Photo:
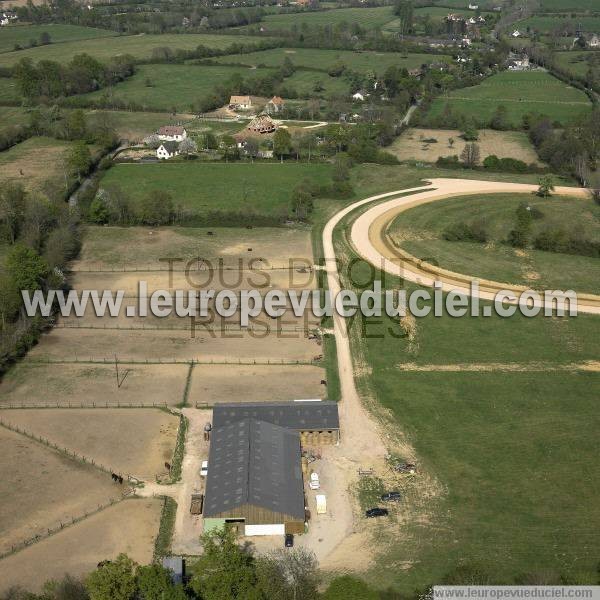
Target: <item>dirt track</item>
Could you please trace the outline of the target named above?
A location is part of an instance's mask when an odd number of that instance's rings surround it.
[[[423,286],[432,287],[435,282],[441,282],[443,291],[456,291],[464,295],[470,295],[470,284],[475,278],[441,269],[425,262],[394,246],[387,236],[387,229],[392,220],[403,211],[425,203],[453,197],[485,193],[533,193],[538,189],[536,185],[483,181],[439,178],[431,180],[431,184],[426,188],[414,188],[371,197],[356,203],[347,208],[348,212],[362,205],[391,196],[420,190],[418,193],[385,201],[366,211],[355,220],[351,232],[351,239],[355,249],[365,259],[385,271]],[[515,298],[529,288],[520,286],[479,279],[480,299],[493,300],[498,291],[507,290],[513,293]],[[578,308],[579,312],[600,314],[600,297],[588,294],[578,294]],[[582,188],[556,187],[556,194],[586,197],[588,192]],[[544,307],[545,303],[543,299],[537,305]]]

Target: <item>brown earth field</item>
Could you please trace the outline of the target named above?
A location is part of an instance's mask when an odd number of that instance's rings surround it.
[[[188,369],[186,364],[170,365],[119,365],[120,388],[117,384],[115,365],[87,364],[40,364],[25,360],[9,371],[0,385],[0,406],[81,406],[154,405],[176,405],[182,402]]]
[[[0,552],[9,551],[13,545],[46,533],[48,528],[58,527],[65,522],[121,497],[122,487],[114,484],[108,474],[88,465],[83,464],[26,437],[2,427],[0,431],[0,475],[2,482],[2,502],[0,506],[0,530],[2,534],[0,542]]]
[[[179,316],[174,312],[164,317],[154,316],[148,308],[148,316],[127,316],[128,307],[135,308],[139,312],[137,299],[132,298],[125,300],[119,314],[113,317],[107,314],[103,316],[97,316],[92,302],[88,302],[85,312],[82,316],[71,315],[60,319],[60,322],[73,327],[116,328],[146,327],[151,328],[159,328],[190,329],[192,323],[191,317]],[[263,312],[254,317],[249,317],[249,324],[266,326],[270,325],[274,328],[290,327],[294,328],[314,327],[319,324],[320,318],[312,314],[311,303],[307,302],[306,308],[300,316],[296,316],[288,303],[288,310],[281,317],[273,318]],[[241,324],[241,316],[238,309],[230,316],[219,316],[209,304],[206,316],[198,316],[193,319],[198,324],[204,324],[216,327],[226,326],[239,328]]]
[[[160,499],[127,499],[92,516],[0,561],[0,594],[12,586],[20,585],[31,591],[39,591],[45,581],[60,578],[66,573],[76,576],[84,576],[96,567],[101,560],[114,559],[120,553],[126,553],[139,564],[149,564],[152,559],[155,538],[158,532],[162,503]]]
[[[86,360],[114,360],[115,353],[121,361],[166,360],[186,361],[190,360],[224,362],[241,360],[274,361],[308,361],[323,353],[322,347],[307,338],[304,332],[299,332],[293,337],[274,334],[267,337],[261,332],[229,332],[211,331],[201,327],[196,330],[193,338],[190,329],[180,331],[172,330],[100,330],[56,327],[42,337],[39,344],[29,353],[30,357],[37,360]]]
[[[400,160],[414,160],[426,162],[435,162],[441,156],[461,155],[466,143],[460,136],[461,132],[457,130],[450,130],[411,128],[401,134],[386,150],[393,154]],[[489,155],[495,155],[501,158],[513,158],[529,163],[543,164],[539,159],[526,134],[522,132],[500,131],[481,129],[479,133],[479,138],[476,143],[480,146],[481,162]],[[425,139],[436,139],[438,143],[425,143]],[[450,137],[454,139],[453,147],[448,146]]]
[[[206,366],[199,365],[194,368],[188,400],[189,405],[206,403],[210,404],[222,402],[267,402],[305,399],[324,398],[326,394],[326,386],[320,383],[325,377],[325,370],[315,366],[270,366],[258,365],[222,366],[218,365]]]
[[[314,289],[317,285],[317,275],[315,271],[298,272],[297,270],[280,269],[268,270],[245,270],[199,271],[195,268],[187,273],[183,270],[170,272],[166,269],[162,271],[129,271],[93,272],[79,271],[70,273],[69,281],[75,290],[122,290],[126,297],[138,296],[140,281],[145,282],[149,294],[157,290],[218,290],[226,289],[234,291],[249,289],[256,289],[264,293],[272,289]]]
[[[120,473],[130,474],[139,479],[153,480],[155,475],[164,471],[164,462],[171,462],[175,446],[179,418],[163,410],[157,409],[70,409],[49,409],[3,410],[0,415],[3,421],[17,426],[87,457]]]
[[[90,227],[86,229],[80,258],[71,265],[74,270],[94,268],[154,268],[166,267],[166,263],[159,260],[167,258],[181,258],[180,266],[184,268],[187,261],[197,262],[198,256],[216,267],[218,259],[222,257],[224,265],[247,265],[250,260],[264,259],[264,266],[289,266],[289,259],[313,260],[310,232],[296,229],[278,228],[185,228],[167,227],[155,228],[133,227]]]

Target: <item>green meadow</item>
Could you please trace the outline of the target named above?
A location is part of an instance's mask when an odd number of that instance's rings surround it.
[[[563,123],[568,123],[591,110],[591,104],[584,92],[572,87],[542,71],[512,72],[504,71],[486,79],[476,86],[451,91],[447,95],[436,98],[432,104],[429,115],[433,117],[442,115],[447,103],[454,112],[474,117],[478,121],[488,123],[499,105],[504,105],[508,111],[508,117],[513,127],[519,128],[523,116],[530,113],[544,114],[553,120]]]
[[[0,52],[5,52],[14,50],[16,45],[25,46],[29,46],[32,41],[39,45],[40,37],[43,33],[49,34],[51,43],[56,43],[89,40],[95,38],[104,38],[118,35],[116,33],[108,30],[72,25],[50,23],[43,25],[13,25],[2,28],[2,34],[0,37]]]
[[[223,56],[218,58],[217,62],[229,64],[243,64],[251,66],[264,66],[273,67],[280,66],[287,57],[297,66],[326,70],[335,65],[342,63],[349,69],[364,73],[369,72],[381,73],[390,66],[396,66],[409,69],[433,62],[448,62],[452,60],[450,56],[442,55],[407,53],[389,53],[366,51],[345,51],[302,48],[276,48],[268,50],[245,54]]]
[[[91,100],[109,99],[139,105],[145,109],[170,110],[174,108],[180,112],[193,112],[192,106],[204,97],[213,92],[216,86],[223,85],[234,75],[238,74],[245,78],[265,76],[269,74],[269,69],[250,69],[246,67],[158,64],[138,66],[134,76],[110,88],[102,89],[79,97]]]
[[[0,66],[11,66],[24,57],[37,61],[42,59],[60,62],[68,62],[75,55],[84,52],[98,59],[104,61],[121,54],[129,54],[139,59],[150,59],[153,49],[168,47],[172,49],[192,50],[201,45],[218,49],[224,49],[235,43],[254,43],[258,40],[247,36],[229,35],[193,34],[174,34],[152,35],[138,34],[140,35],[119,36],[109,41],[105,39],[88,39],[83,46],[80,41],[73,41],[41,47],[31,48],[13,52],[7,52],[0,55]]]

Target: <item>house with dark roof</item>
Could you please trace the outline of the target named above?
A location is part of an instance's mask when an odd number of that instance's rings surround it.
[[[171,158],[180,154],[179,147],[179,143],[174,141],[165,141],[158,147],[156,151],[156,155],[158,159],[167,159]]]

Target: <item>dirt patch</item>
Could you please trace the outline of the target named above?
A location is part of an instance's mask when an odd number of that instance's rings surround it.
[[[149,295],[159,289],[165,290],[212,289],[217,290],[228,289],[234,291],[242,289],[256,289],[265,293],[272,289],[312,289],[316,287],[317,277],[314,271],[299,272],[297,269],[259,270],[248,271],[230,270],[219,272],[199,271],[195,269],[186,274],[181,270],[170,274],[166,269],[161,272],[141,271],[131,272],[88,272],[82,271],[70,274],[69,279],[73,288],[80,290],[123,290],[127,298],[139,295],[139,281],[146,282]]]
[[[51,441],[123,473],[131,474],[140,479],[154,479],[155,474],[164,471],[164,462],[171,462],[174,450],[179,418],[159,409],[73,409],[29,410],[4,410],[0,415],[3,420],[46,438]]]
[[[0,552],[10,551],[12,545],[46,533],[48,528],[53,528],[94,509],[98,506],[120,498],[124,488],[113,483],[109,475],[64,456],[36,442],[2,427],[0,431],[0,471],[3,491],[0,509],[0,529],[3,533],[0,543]]]
[[[135,404],[147,406],[158,405],[177,405],[182,401],[188,369],[188,365],[121,365],[119,375],[122,385],[117,387],[116,374],[114,365],[100,365],[92,364],[84,365],[56,364],[46,365],[25,361],[17,366],[8,373],[0,387],[2,394],[1,404],[5,406],[18,406],[22,404],[29,406],[110,406]]]
[[[87,227],[80,258],[71,267],[76,270],[94,268],[167,268],[166,258],[177,258],[195,263],[199,257],[216,265],[220,257],[224,264],[236,266],[247,265],[252,260],[264,259],[263,266],[288,266],[291,258],[312,260],[312,245],[309,231],[281,228],[199,228]],[[180,262],[176,262],[180,269],[186,266]]]
[[[76,576],[83,576],[95,568],[100,560],[113,559],[121,552],[126,553],[141,565],[151,563],[155,538],[158,532],[162,503],[159,499],[128,499],[94,515],[89,518],[5,559],[0,562],[0,593],[12,586],[20,585],[31,591],[38,591],[45,581],[62,577],[66,573]]]
[[[434,162],[441,156],[460,155],[464,148],[466,143],[460,136],[461,132],[457,130],[423,129],[410,128],[400,135],[387,150],[396,156],[400,160],[412,160],[428,162]],[[521,132],[506,132],[483,129],[479,131],[479,139],[476,143],[480,146],[481,160],[490,155],[495,155],[501,158],[513,158],[529,163],[542,164],[538,158],[526,135]],[[437,142],[429,142],[425,140],[437,140]],[[448,143],[450,139],[454,140],[453,144]]]
[[[274,361],[308,361],[323,353],[322,347],[307,338],[303,332],[299,332],[292,337],[290,332],[284,337],[273,335],[266,337],[261,333],[239,332],[224,334],[219,331],[210,331],[206,328],[199,328],[193,337],[190,329],[157,331],[145,330],[99,330],[68,328],[55,328],[43,336],[39,344],[31,351],[30,356],[35,359],[72,360],[76,357],[87,360],[91,357],[113,361],[115,354],[123,361],[130,360],[197,360],[203,362],[230,362],[239,360]]]
[[[201,403],[238,402],[265,402],[320,398],[326,396],[326,387],[319,382],[326,377],[324,369],[312,366],[243,366],[220,365],[205,366],[200,365],[194,368],[189,397],[189,404]]]

